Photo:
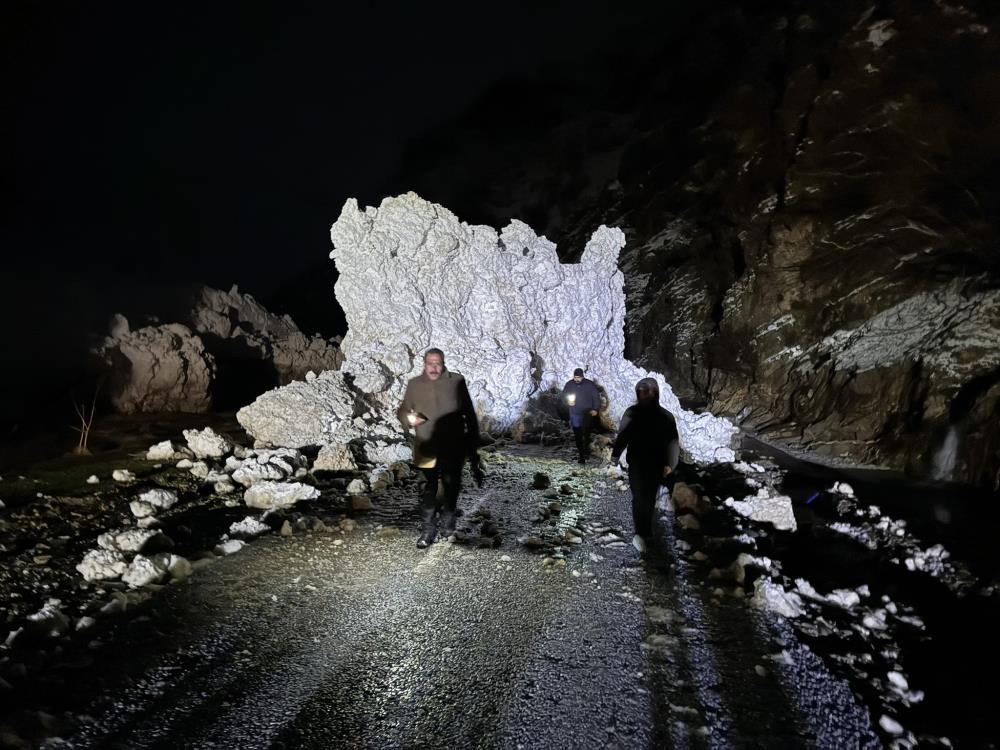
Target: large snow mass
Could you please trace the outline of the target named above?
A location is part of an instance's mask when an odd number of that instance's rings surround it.
[[[407,380],[422,371],[422,353],[432,345],[445,351],[447,368],[464,374],[482,423],[490,429],[508,429],[520,419],[531,396],[551,387],[561,387],[577,366],[608,393],[610,415],[617,421],[634,399],[634,382],[651,375],[661,383],[661,403],[676,416],[684,452],[697,461],[732,461],[730,443],[735,427],[726,419],[684,411],[661,375],[638,368],[624,358],[625,281],[616,261],[625,241],[620,229],[601,226],[586,245],[579,264],[560,263],[554,244],[515,219],[500,233],[488,226],[469,226],[443,207],[409,193],[361,210],[354,198],[347,201],[331,232],[339,278],[334,291],[350,326],[341,347],[346,359],[340,371],[327,371],[316,378],[267,392],[238,414],[242,425],[260,441],[291,447],[375,438],[387,442],[402,436],[393,417]]]

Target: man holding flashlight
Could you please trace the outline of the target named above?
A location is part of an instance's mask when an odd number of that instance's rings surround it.
[[[576,367],[573,374],[573,378],[565,384],[562,393],[564,399],[569,409],[571,428],[572,426],[578,452],[579,463],[584,464],[590,453],[589,436],[592,419],[596,417],[601,407],[601,397],[596,385],[590,380],[584,377],[584,370]]]
[[[483,475],[477,450],[479,437],[478,420],[463,375],[446,369],[442,350],[431,347],[424,355],[424,373],[409,380],[397,416],[405,429],[413,432],[413,462],[424,475],[426,482],[421,504],[423,526],[416,546],[425,548],[434,542],[439,525],[448,533],[454,530],[458,496],[461,488],[461,475],[466,457],[470,458],[470,467],[477,485],[482,486]],[[439,485],[443,496],[439,497]]]

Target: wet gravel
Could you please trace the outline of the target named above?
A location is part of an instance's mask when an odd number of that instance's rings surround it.
[[[748,608],[744,601],[716,596],[702,572],[675,552],[673,520],[666,518],[657,548],[642,562],[631,545],[629,498],[595,468],[580,469],[557,449],[517,447],[489,455],[487,487],[464,491],[458,539],[418,551],[414,484],[396,485],[375,497],[375,506],[354,532],[268,536],[174,584],[109,629],[98,629],[83,653],[68,652],[46,708],[71,710],[72,717],[52,729],[75,747],[166,748],[189,747],[706,747],[757,746],[878,747],[868,714],[849,689],[781,620]],[[551,477],[551,488],[533,489],[537,472]],[[567,543],[567,533],[582,536],[582,544]],[[616,531],[623,541],[607,541]]]

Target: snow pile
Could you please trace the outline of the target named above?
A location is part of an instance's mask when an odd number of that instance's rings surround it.
[[[616,264],[625,239],[621,230],[600,226],[587,245],[578,264],[561,264],[553,244],[516,220],[499,233],[490,227],[463,224],[449,211],[410,192],[361,211],[355,199],[348,200],[331,231],[339,277],[335,293],[350,326],[341,348],[346,358],[341,370],[268,392],[237,414],[242,425],[261,442],[290,447],[344,443],[356,438],[382,439],[387,448],[404,442],[394,414],[407,379],[422,372],[422,353],[432,345],[444,349],[448,367],[464,374],[482,422],[486,428],[509,429],[521,418],[531,397],[553,387],[561,387],[578,365],[608,393],[610,415],[617,420],[634,399],[634,382],[652,375],[660,382],[662,404],[676,416],[684,452],[697,461],[732,461],[730,443],[735,427],[725,419],[684,411],[662,376],[639,369],[624,359],[624,279]]]
[[[725,500],[724,504],[743,516],[755,521],[770,523],[777,529],[795,531],[797,527],[790,498],[782,495],[772,495],[768,488],[762,486],[755,495],[745,497],[743,501],[737,501],[730,497]]]

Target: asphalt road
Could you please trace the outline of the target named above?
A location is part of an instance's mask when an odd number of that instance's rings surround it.
[[[848,689],[782,622],[748,608],[744,602],[716,596],[693,564],[677,553],[671,517],[663,520],[658,550],[641,562],[631,545],[629,498],[596,469],[582,470],[553,454],[525,449],[495,457],[486,488],[463,492],[468,544],[441,542],[424,551],[416,548],[417,524],[411,485],[377,498],[378,509],[353,533],[264,538],[160,593],[115,645],[115,656],[94,669],[121,671],[122,677],[96,697],[80,732],[66,739],[75,747],[166,748],[309,748],[802,747],[879,747],[867,713]],[[522,543],[525,535],[551,539],[573,526],[589,529],[582,543],[562,546],[565,563],[545,564],[546,552],[534,552]],[[541,493],[530,486],[538,470],[574,491],[560,496],[561,512],[550,519],[536,520]],[[485,511],[500,533],[500,547],[478,548],[477,524]],[[618,531],[625,543],[613,543],[608,530]]]

